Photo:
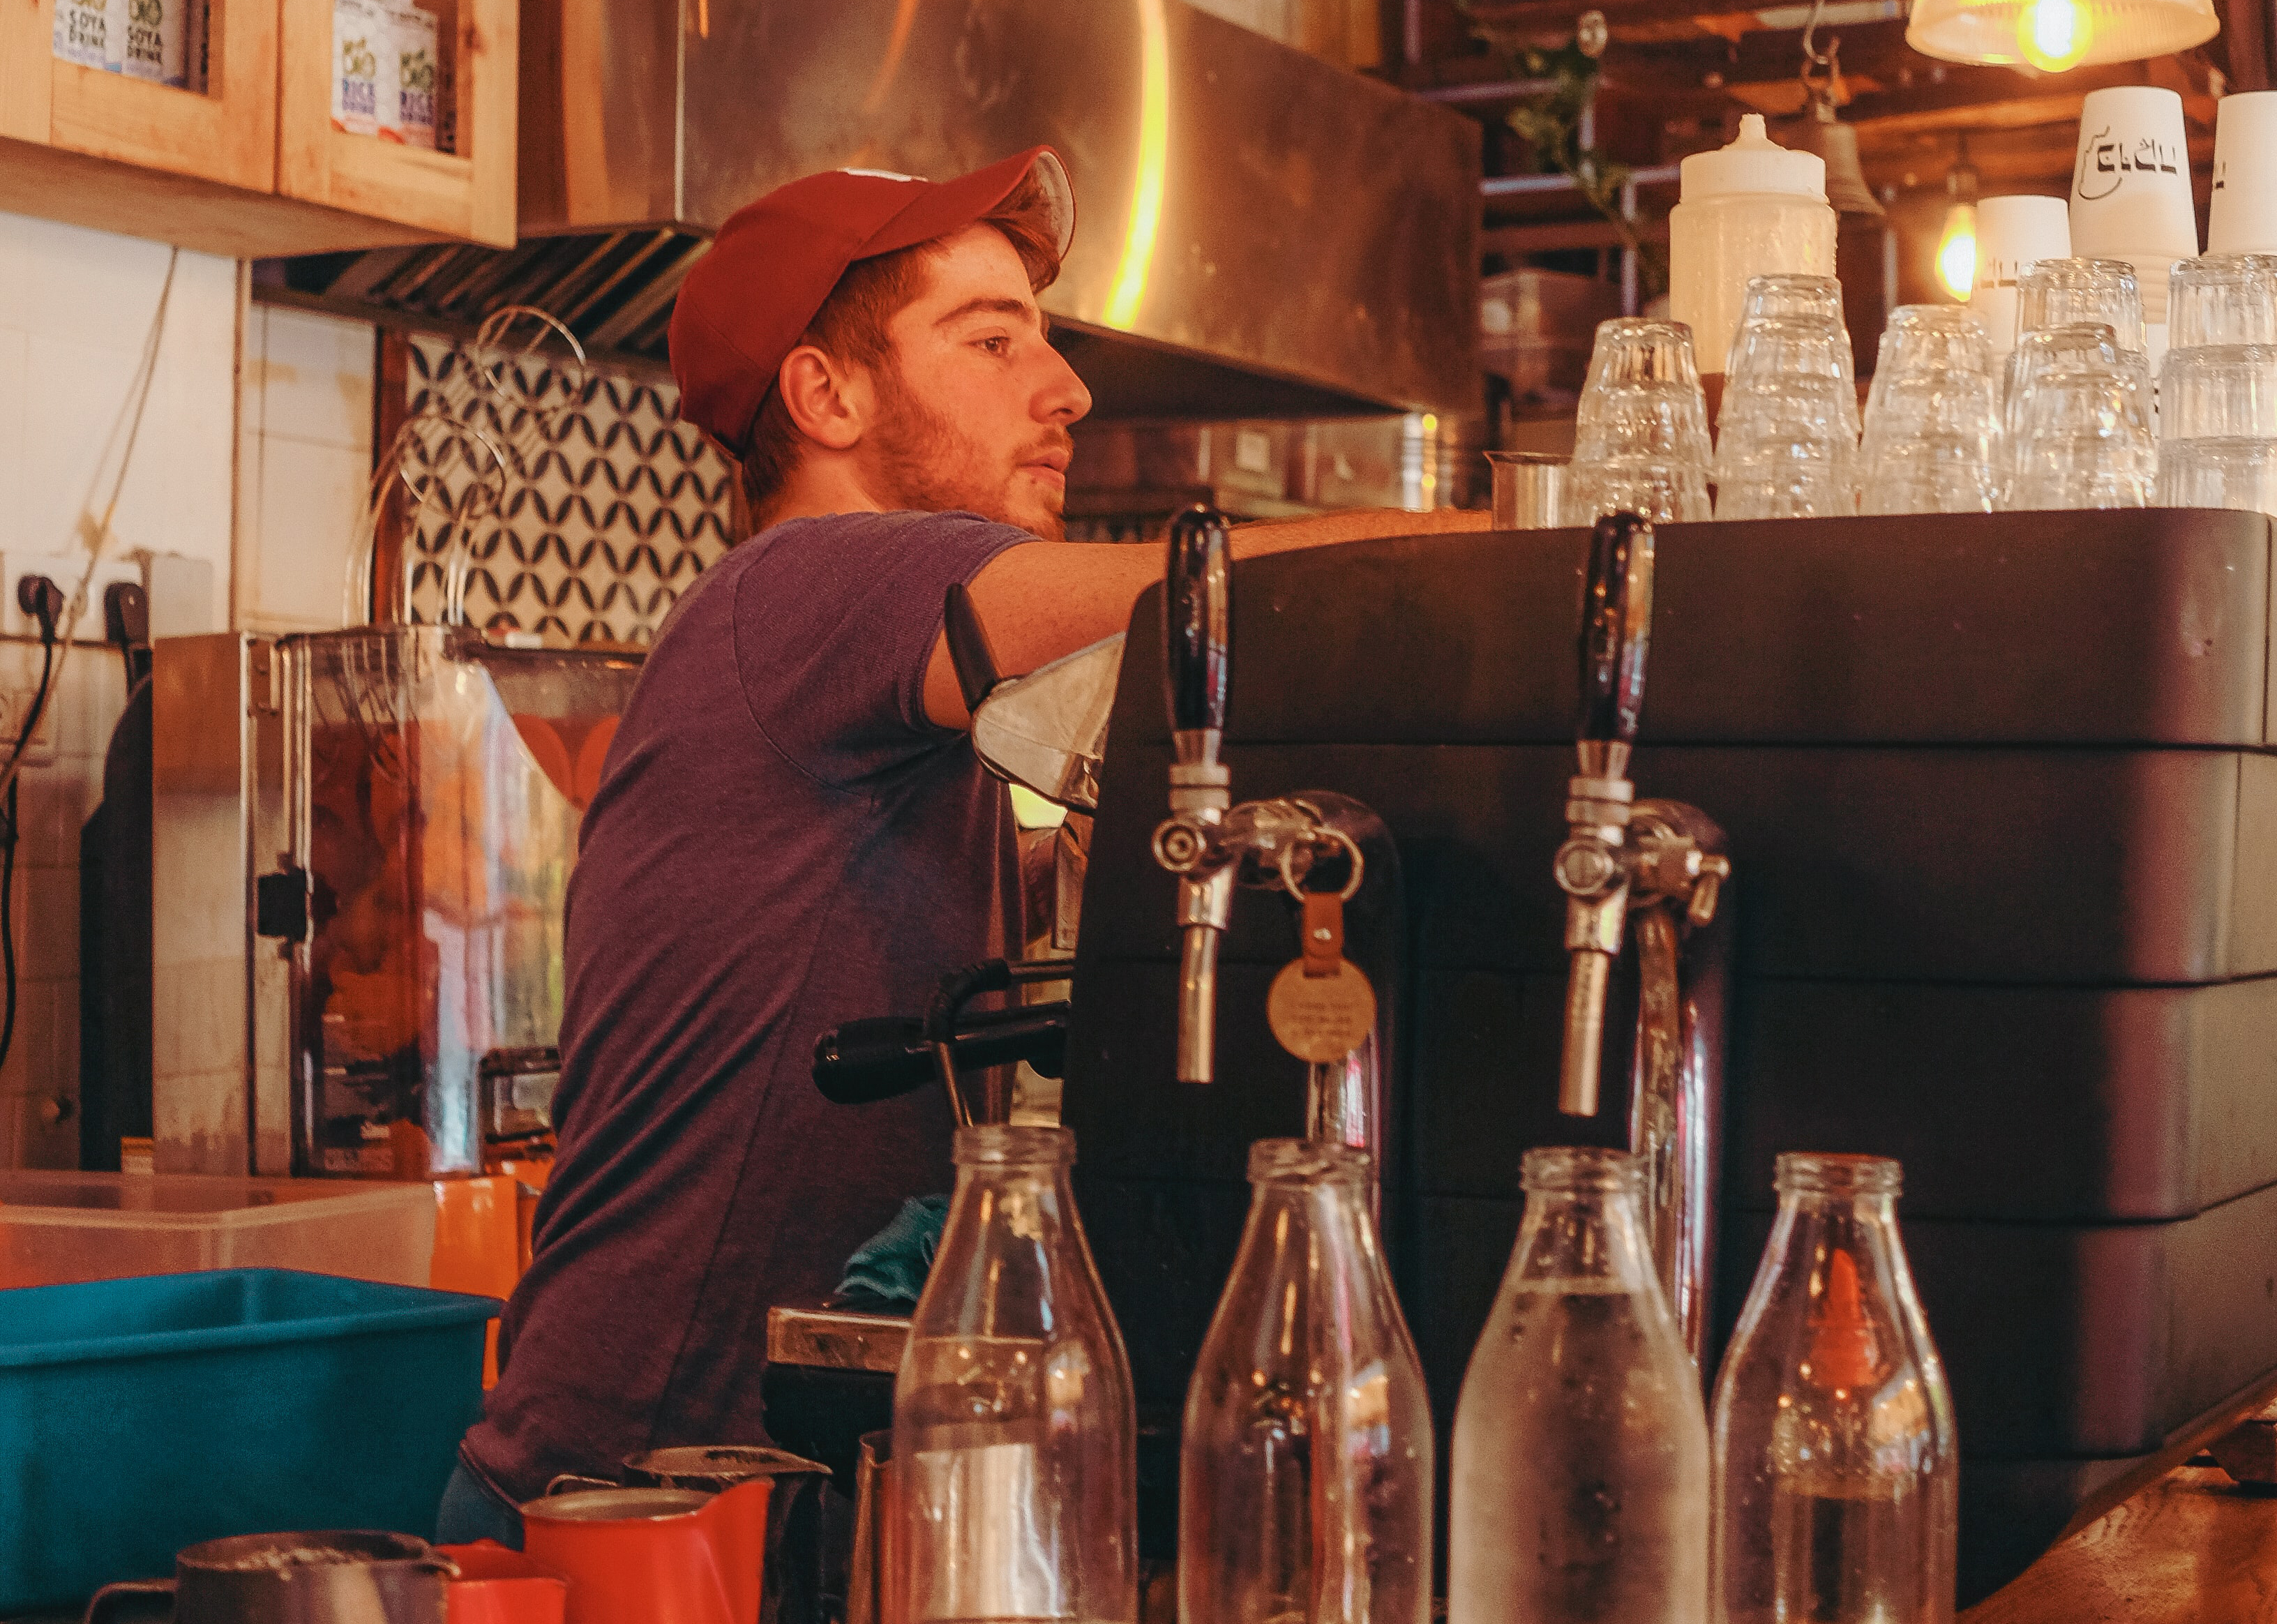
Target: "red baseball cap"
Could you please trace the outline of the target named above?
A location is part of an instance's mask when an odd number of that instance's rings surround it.
[[[1074,200],[1064,164],[1050,147],[1036,147],[946,183],[859,168],[826,172],[789,182],[732,214],[681,286],[670,329],[669,360],[681,393],[680,415],[736,453],[744,446],[766,393],[848,267],[858,261],[951,235],[981,218],[1033,172],[1048,201],[1056,247],[1063,255],[1073,235]]]

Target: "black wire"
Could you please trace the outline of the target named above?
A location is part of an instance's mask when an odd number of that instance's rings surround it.
[[[4,1009],[0,1009],[0,1065],[4,1065],[11,1049],[17,1018],[19,996],[17,957],[12,927],[13,881],[19,829],[19,798],[20,774],[11,775],[6,794],[4,827],[0,827],[0,975],[4,975]],[[47,704],[54,671],[57,633],[52,615],[42,614],[40,617],[43,664],[38,687],[9,759],[11,766],[23,757]]]

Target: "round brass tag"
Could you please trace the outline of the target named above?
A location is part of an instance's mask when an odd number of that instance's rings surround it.
[[[1348,961],[1339,961],[1334,976],[1306,977],[1301,958],[1284,966],[1272,985],[1268,1000],[1268,1024],[1280,1044],[1296,1057],[1314,1064],[1331,1064],[1342,1059],[1367,1039],[1375,1025],[1376,999],[1366,976]]]

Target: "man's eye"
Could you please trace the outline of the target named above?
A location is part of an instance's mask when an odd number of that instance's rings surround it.
[[[1009,338],[1000,335],[979,340],[979,346],[992,355],[1000,356],[1009,354],[1010,341]]]

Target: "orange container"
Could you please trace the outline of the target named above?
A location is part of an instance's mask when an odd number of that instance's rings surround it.
[[[770,1478],[756,1478],[715,1495],[686,1490],[621,1489],[584,1491],[535,1500],[523,1506],[525,1553],[533,1560],[563,1574],[570,1582],[566,1624],[758,1624]]]
[[[496,1542],[485,1540],[467,1544],[438,1546],[437,1552],[451,1559],[459,1571],[447,1590],[446,1624],[564,1624],[568,1587],[562,1575]]]
[[[431,1180],[437,1204],[437,1224],[430,1284],[437,1289],[506,1299],[511,1296],[523,1269],[518,1180],[506,1176]],[[495,1384],[498,1323],[493,1320],[489,1330],[484,1377],[485,1389]]]

